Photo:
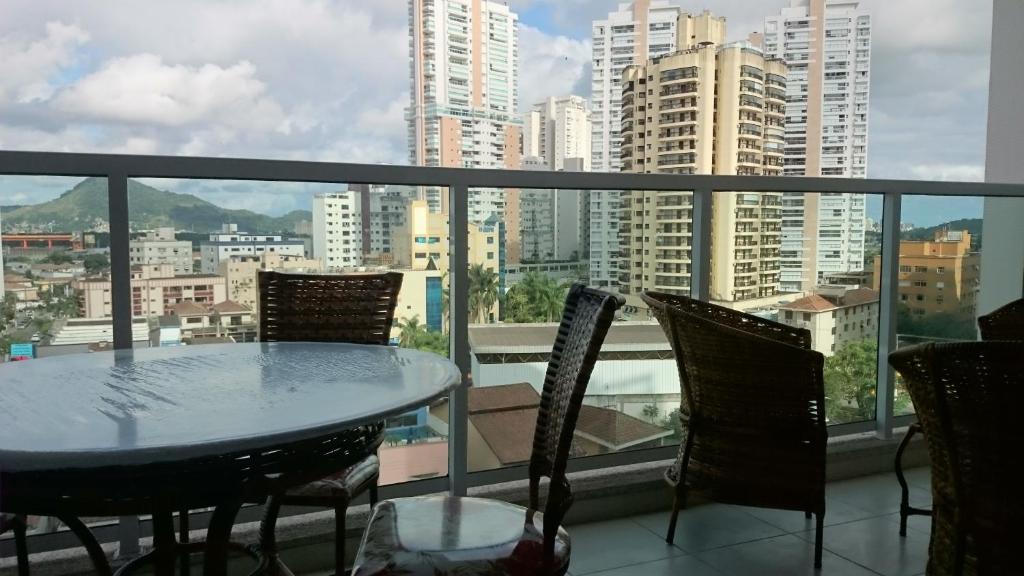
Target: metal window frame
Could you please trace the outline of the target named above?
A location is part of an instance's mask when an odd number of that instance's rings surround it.
[[[114,346],[120,349],[132,347],[129,242],[130,234],[128,184],[129,178],[158,178],[370,184],[396,184],[447,188],[450,198],[450,355],[465,375],[464,384],[450,396],[449,476],[382,488],[383,495],[434,492],[445,489],[454,494],[465,494],[469,487],[526,478],[525,466],[469,473],[467,469],[467,387],[471,385],[467,298],[462,297],[468,284],[468,194],[470,188],[523,188],[583,190],[645,190],[688,191],[693,193],[691,296],[705,300],[709,298],[712,204],[715,193],[743,192],[827,192],[883,195],[883,232],[878,367],[876,420],[830,426],[831,436],[873,431],[881,438],[891,438],[894,427],[906,425],[914,419],[913,415],[893,415],[894,376],[886,357],[895,346],[899,229],[902,198],[908,195],[1004,197],[1024,197],[1024,184],[1011,184],[777,176],[745,176],[524,171],[379,165],[261,159],[0,151],[0,175],[102,177],[108,180]],[[662,447],[574,459],[569,470],[585,470],[672,458],[675,447]],[[133,519],[113,529],[105,527],[99,531],[103,541],[119,538],[124,552],[130,553],[146,525]],[[61,534],[33,536],[59,546],[67,537]]]

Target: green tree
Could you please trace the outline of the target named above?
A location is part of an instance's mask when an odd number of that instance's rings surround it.
[[[84,267],[87,274],[94,275],[99,274],[109,269],[110,265],[108,257],[104,254],[89,254],[84,257],[83,262]]]
[[[447,357],[449,345],[447,334],[439,331],[433,331],[419,321],[418,314],[410,318],[403,318],[398,324],[400,329],[399,342],[400,347],[416,349],[430,352]]]
[[[520,282],[511,288],[506,296],[506,320],[519,323],[548,322],[557,321],[561,316],[565,298],[568,288],[567,284],[558,282],[549,276],[534,272],[528,272]]]
[[[877,356],[877,341],[871,338],[848,343],[841,348],[832,356],[825,359],[824,372],[826,404],[826,414],[830,423],[838,423],[873,419],[875,415]]]
[[[498,299],[499,277],[491,268],[486,268],[481,264],[472,264],[469,269],[469,282],[468,299],[469,309],[474,319],[479,323],[485,323],[489,321],[491,310]]]
[[[7,292],[4,296],[2,304],[0,307],[0,311],[2,311],[2,317],[5,324],[13,322],[16,314],[17,296],[12,292]]]
[[[966,340],[976,340],[977,334],[974,317],[969,314],[938,312],[921,315],[914,315],[908,306],[900,303],[897,310],[897,331],[901,334],[935,338]]]
[[[682,423],[680,419],[680,408],[673,408],[659,424],[663,428],[674,431],[670,439],[665,439],[676,443],[680,442],[682,438]]]
[[[42,262],[56,264],[63,264],[72,262],[73,260],[72,256],[63,250],[56,251],[49,254],[41,260]]]
[[[657,423],[658,416],[660,415],[660,410],[656,404],[652,403],[643,406],[642,413],[643,417],[653,424]]]

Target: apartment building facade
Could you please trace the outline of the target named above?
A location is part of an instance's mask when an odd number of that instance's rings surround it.
[[[636,0],[631,3],[622,3],[603,20],[594,21],[592,27],[591,168],[595,171],[621,171],[620,150],[622,142],[621,123],[622,72],[627,66],[645,63],[648,59],[676,51],[677,38],[675,27],[680,8],[664,0]],[[589,194],[589,225],[590,285],[607,288],[617,286],[619,273],[617,256],[619,252],[620,191],[594,191]]]
[[[864,178],[867,171],[871,36],[871,16],[856,0],[792,0],[779,13],[765,19],[763,39],[765,54],[785,60],[788,65],[785,139],[785,175],[795,175]],[[861,194],[786,193],[783,197],[783,234],[781,287],[784,292],[806,290],[828,275],[858,270],[864,267],[865,196]]]
[[[220,263],[233,256],[250,255],[259,255],[266,252],[297,256],[304,256],[306,248],[303,240],[293,239],[286,239],[279,235],[265,235],[251,234],[238,230],[236,224],[224,224],[220,232],[210,234],[208,241],[202,242],[200,247],[201,269],[202,274],[216,274],[219,269]]]
[[[219,275],[225,278],[227,298],[246,307],[255,313],[258,309],[258,291],[257,276],[260,271],[275,271],[301,273],[318,273],[322,270],[320,260],[298,256],[266,252],[260,255],[251,255],[233,256],[221,263],[218,271]]]
[[[521,121],[517,113],[518,83],[517,16],[506,3],[493,0],[409,0],[411,68],[411,102],[406,114],[411,164],[423,166],[518,169],[520,164]],[[508,196],[516,194],[514,190],[492,189],[470,190],[470,221],[480,223],[492,214],[504,215]],[[441,188],[426,188],[421,192],[431,211],[448,213],[448,196]]]
[[[808,295],[780,306],[778,310],[778,321],[786,325],[809,330],[811,334],[812,348],[826,356],[830,356],[849,343],[861,340],[877,338],[879,311],[878,306],[879,294],[875,289],[827,286],[820,286]]]
[[[972,249],[972,237],[968,231],[937,230],[932,240],[904,240],[900,242],[898,285],[900,303],[908,307],[912,315],[921,316],[937,313],[945,313],[962,316],[974,316],[980,284],[980,254]],[[874,288],[878,291],[880,283],[880,256],[874,259]]]
[[[169,227],[162,227],[147,232],[141,237],[130,241],[129,250],[130,264],[135,265],[172,264],[176,275],[184,275],[193,273],[192,242],[176,239],[175,230]]]
[[[783,124],[786,66],[781,60],[765,58],[759,49],[747,42],[725,44],[725,20],[705,12],[699,15],[680,14],[675,28],[679,36],[677,44],[686,48],[647,61],[644,65],[630,66],[623,71],[621,110],[622,141],[621,152],[623,170],[639,173],[778,175],[783,171]],[[711,298],[718,301],[737,302],[770,297],[778,292],[781,233],[781,193],[738,193],[716,195],[712,213],[712,259]],[[632,191],[622,195],[618,289],[625,294],[636,294],[650,289],[687,295],[690,287],[692,196],[690,192]]]
[[[363,262],[364,233],[362,195],[360,190],[354,188],[346,191],[316,194],[313,199],[313,222],[312,226],[313,246],[313,258],[319,261],[322,271],[332,271],[361,266]]]
[[[170,307],[183,302],[192,302],[204,305],[216,304],[227,299],[225,277],[214,274],[175,275],[173,264],[133,265],[131,273],[132,312],[134,317],[162,316],[168,313]],[[79,310],[82,318],[112,318],[111,283],[110,279],[78,279],[72,284],[79,296]]]
[[[549,261],[563,261],[580,259],[587,241],[586,230],[588,192],[583,190],[525,189],[520,192],[519,226],[520,254],[519,263],[531,264]],[[541,157],[525,156],[522,167],[527,170],[547,170],[548,166]],[[570,170],[582,167],[584,158],[566,158],[563,166]]]
[[[574,95],[550,97],[544,101],[536,104],[523,117],[523,157],[539,157],[549,169],[557,171],[569,169],[566,165],[566,158],[576,158],[583,159],[579,171],[590,171],[591,161],[591,130],[589,106],[583,97]]]

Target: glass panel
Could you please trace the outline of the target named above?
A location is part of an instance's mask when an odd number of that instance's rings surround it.
[[[84,315],[83,286],[96,279],[104,279],[100,293],[109,297],[109,232],[106,178],[95,178],[0,176],[0,266],[4,280],[0,288],[0,361],[26,361],[68,354],[112,349],[112,327],[110,322],[96,321]],[[29,516],[29,525],[32,532],[51,532],[63,528],[57,518]],[[95,525],[117,520],[112,518],[84,518],[88,524]]]
[[[448,218],[430,214],[416,187],[309,183],[146,179],[129,184],[132,242],[134,320],[148,327],[143,345],[164,346],[256,341],[259,322],[257,275],[262,269],[301,274],[337,274],[395,270],[404,274],[391,335],[392,345],[426,350],[448,356],[447,318]],[[382,485],[447,475],[447,428],[424,407],[388,419],[384,445],[380,448]],[[447,189],[424,189],[428,197],[440,201]]]
[[[711,295],[714,303],[811,331],[811,347],[826,357],[824,369],[827,423],[831,425],[875,419],[876,364],[878,335],[878,288],[865,264],[866,254],[879,248],[871,243],[877,240],[869,228],[865,211],[866,195],[831,193],[759,193],[738,192],[714,194]]]
[[[983,248],[983,198],[918,196],[903,199],[898,287],[899,294],[897,322],[898,347],[921,343],[978,339],[976,319],[978,299],[981,288],[981,252]],[[895,414],[913,413],[914,409],[901,379],[897,378]]]

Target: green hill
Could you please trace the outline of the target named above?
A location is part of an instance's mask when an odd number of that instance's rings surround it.
[[[297,210],[279,217],[273,217],[246,210],[225,209],[190,194],[181,194],[160,190],[129,179],[129,212],[132,230],[137,230],[165,226],[202,233],[218,230],[223,223],[237,223],[240,230],[257,233],[292,233],[295,223],[304,220],[311,220],[311,212]],[[21,206],[3,214],[2,221],[4,229],[70,231],[85,231],[105,228],[108,216],[108,203],[106,183],[103,178],[88,178],[53,200],[35,205]]]
[[[961,231],[966,230],[971,234],[972,246],[975,250],[979,250],[981,246],[983,223],[983,219],[979,218],[968,218],[955,220],[930,227],[915,228],[901,234],[903,239],[914,240],[930,240],[934,239],[935,232],[941,229],[947,229],[951,231]]]

